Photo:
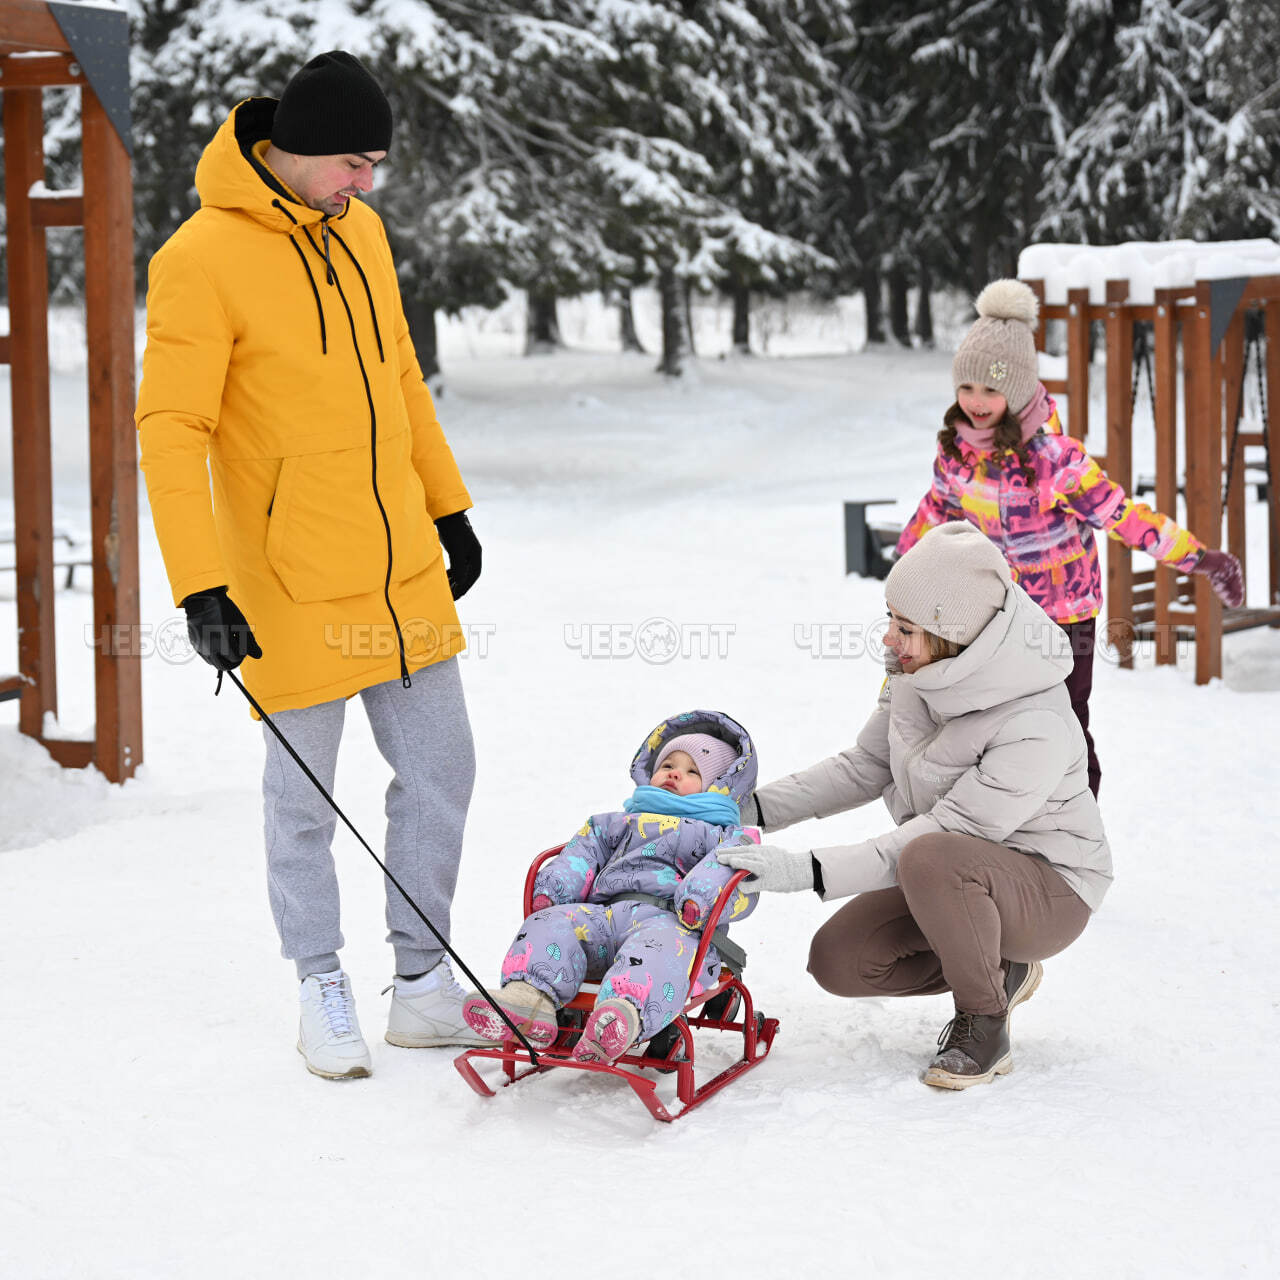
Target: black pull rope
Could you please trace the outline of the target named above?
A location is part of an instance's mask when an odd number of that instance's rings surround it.
[[[383,873],[470,981],[476,991],[482,995],[528,1052],[533,1065],[538,1066],[537,1052],[503,1009],[489,996],[488,992],[371,847],[337,804],[324,786],[298,754],[283,734],[233,671],[225,672],[289,754],[323,796],[333,810],[377,864]],[[218,685],[220,690],[222,674],[220,670]]]

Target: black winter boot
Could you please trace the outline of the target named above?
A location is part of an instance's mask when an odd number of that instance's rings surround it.
[[[925,1083],[935,1087],[957,1090],[988,1082],[1011,1071],[1013,1066],[1008,1028],[1012,1010],[1035,994],[1044,970],[1039,962],[1006,962],[1004,986],[1007,1002],[1005,1013],[996,1015],[976,1015],[957,1010],[955,1017],[943,1030],[938,1042],[939,1051],[923,1078]]]
[[[978,1015],[957,1010],[954,1018],[944,1028],[938,1040],[939,1051],[923,1077],[924,1083],[935,1087],[956,1090],[987,1082],[1012,1070],[1012,1058],[1007,1029],[1007,1014],[993,1015]]]

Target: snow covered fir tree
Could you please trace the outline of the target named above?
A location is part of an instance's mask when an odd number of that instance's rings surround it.
[[[1033,239],[1119,240],[1269,236],[1278,232],[1275,64],[1280,22],[1277,0],[1011,0],[997,8],[964,0],[809,0],[655,0],[624,4],[592,0],[487,0],[465,5],[396,0],[317,6],[302,0],[134,0],[133,15],[139,267],[194,205],[192,162],[231,101],[275,90],[306,51],[341,44],[365,58],[387,85],[403,132],[377,198],[401,261],[404,293],[424,367],[435,370],[435,314],[496,305],[513,288],[528,297],[530,349],[555,347],[557,300],[597,290],[619,304],[619,344],[636,342],[628,310],[631,289],[652,284],[663,299],[663,372],[678,373],[689,344],[689,297],[715,290],[735,300],[734,347],[749,351],[752,296],[863,294],[869,340],[931,341],[930,292],[951,289],[973,294],[991,276],[1014,273],[1018,251]]]

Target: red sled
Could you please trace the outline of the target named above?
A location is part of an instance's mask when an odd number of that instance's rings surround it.
[[[477,1070],[475,1062],[489,1060],[501,1063],[505,1086],[551,1070],[565,1069],[613,1075],[625,1080],[657,1121],[670,1122],[680,1117],[757,1065],[768,1055],[780,1024],[757,1010],[740,975],[724,957],[716,984],[688,999],[681,1013],[647,1042],[609,1064],[571,1061],[569,1055],[594,1005],[598,984],[587,982],[559,1014],[559,1033],[553,1045],[533,1056],[514,1039],[486,1048],[467,1049],[454,1060],[455,1068],[480,1096],[496,1096]],[[727,1068],[699,1086],[695,1081],[694,1028],[736,1033],[742,1037],[742,1056]],[[718,899],[704,927],[690,972],[699,973],[725,905],[748,872],[737,870]],[[557,846],[541,852],[530,866],[524,888],[524,916],[532,914],[533,886],[538,869],[564,847]],[[671,1110],[657,1097],[658,1080],[645,1072],[676,1076],[677,1109]]]

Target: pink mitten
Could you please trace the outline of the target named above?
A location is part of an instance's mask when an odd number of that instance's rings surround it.
[[[692,928],[698,924],[700,916],[698,905],[693,899],[687,899],[683,905],[681,912],[681,918],[685,925]]]
[[[1207,548],[1194,572],[1207,576],[1215,593],[1227,608],[1238,608],[1244,601],[1244,582],[1239,560],[1229,552]]]
[[[531,906],[534,911],[539,911],[554,905],[553,900],[546,894],[540,893],[533,898]]]

